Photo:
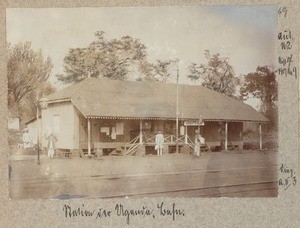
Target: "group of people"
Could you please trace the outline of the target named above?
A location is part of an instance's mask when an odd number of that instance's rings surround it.
[[[55,153],[55,143],[57,142],[57,138],[55,136],[52,132],[50,128],[49,127],[47,134],[45,134],[42,138],[45,136],[45,138],[47,141],[47,146],[48,156],[49,158],[53,158]],[[160,156],[163,154],[164,142],[164,137],[161,131],[159,131],[155,138],[155,150],[157,151],[157,155]],[[201,155],[200,150],[201,144],[205,144],[205,139],[201,136],[199,131],[196,131],[195,140],[195,144],[194,153],[197,157]],[[26,148],[30,148],[31,146],[32,140],[28,128],[25,128],[24,131],[22,138],[23,140],[23,147]]]
[[[205,144],[205,138],[200,135],[200,131],[198,130],[196,130],[195,141],[194,153],[196,156],[200,156],[201,154],[201,145]],[[162,155],[164,146],[164,137],[161,131],[159,131],[155,138],[155,150],[157,151],[157,155],[160,156]]]
[[[47,141],[47,153],[49,158],[53,158],[55,153],[55,144],[57,141],[57,139],[54,134],[53,134],[51,129],[49,127],[48,131],[41,139],[45,138]],[[29,129],[26,127],[23,131],[22,139],[23,143],[23,148],[31,148],[32,146],[32,138],[29,132]]]

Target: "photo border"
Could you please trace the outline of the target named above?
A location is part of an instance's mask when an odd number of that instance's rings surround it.
[[[114,217],[109,219],[95,220],[87,218],[64,218],[63,208],[65,204],[71,205],[75,208],[83,204],[88,208],[110,208],[117,203],[121,203],[131,208],[138,208],[144,205],[155,207],[157,203],[163,202],[170,205],[174,202],[180,208],[185,208],[185,216],[174,221],[166,216],[155,219],[144,219],[139,217],[133,218],[131,225],[136,227],[143,226],[157,226],[196,227],[201,226],[218,227],[222,226],[231,227],[263,227],[272,226],[295,227],[300,224],[298,211],[300,207],[299,203],[299,184],[284,191],[283,188],[279,187],[279,198],[150,198],[128,199],[111,199],[107,200],[99,199],[46,200],[10,200],[8,196],[8,156],[7,127],[1,127],[0,148],[1,165],[0,190],[1,215],[0,220],[5,227],[40,227],[45,226],[60,227],[64,226],[81,227],[107,226],[122,227],[126,225],[124,218],[118,218]],[[300,5],[298,1],[286,0],[281,1],[277,0],[251,0],[219,0],[195,1],[191,0],[179,1],[139,1],[135,0],[117,1],[76,0],[75,1],[65,0],[35,1],[36,0],[16,1],[8,0],[4,3],[0,3],[0,105],[1,109],[0,116],[0,126],[7,126],[8,116],[7,102],[6,35],[5,8],[85,7],[126,6],[182,6],[205,5],[223,5],[227,4],[234,5],[275,5],[287,8],[288,14],[286,18],[278,14],[278,31],[287,28],[291,29],[295,38],[293,49],[294,63],[299,71],[299,35],[300,21],[299,12]],[[295,170],[298,178],[300,161],[299,156],[299,128],[299,80],[291,77],[279,77],[279,84],[279,164],[287,165]],[[280,43],[278,40],[277,55],[285,55],[280,48]],[[285,174],[279,172],[279,178],[286,178]]]

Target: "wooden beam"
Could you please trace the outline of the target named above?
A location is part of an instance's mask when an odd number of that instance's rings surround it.
[[[262,125],[263,124],[259,123],[259,147],[261,151],[262,149]]]
[[[185,144],[188,144],[188,139],[187,130],[187,126],[185,126]]]
[[[225,150],[229,149],[228,148],[228,122],[225,122]]]
[[[37,163],[39,166],[40,162],[40,150],[39,145],[40,147],[40,140],[39,142],[40,137],[40,133],[39,128],[40,127],[39,122],[39,105],[38,103],[36,116],[37,120],[36,122],[37,132]],[[37,101],[39,100],[38,93],[37,94]]]
[[[139,144],[142,144],[142,140],[143,136],[142,131],[143,127],[142,126],[142,120],[140,120],[140,131],[139,140]]]
[[[91,130],[90,119],[89,118],[87,119],[88,123],[88,154],[90,157],[91,153]]]

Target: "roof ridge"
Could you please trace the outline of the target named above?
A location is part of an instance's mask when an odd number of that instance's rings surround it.
[[[84,79],[81,81],[82,83],[83,84],[76,89],[74,91],[70,96],[70,98],[71,100],[73,96],[79,91],[80,91],[81,88],[89,81],[87,77],[86,79]],[[74,85],[76,85],[75,83]]]

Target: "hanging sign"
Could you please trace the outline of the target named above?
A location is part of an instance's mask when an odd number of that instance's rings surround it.
[[[201,121],[197,120],[189,120],[184,122],[184,126],[201,126],[205,125],[204,121],[202,119]]]

